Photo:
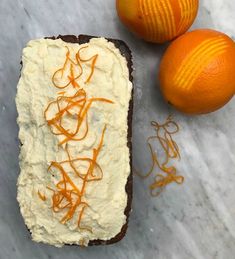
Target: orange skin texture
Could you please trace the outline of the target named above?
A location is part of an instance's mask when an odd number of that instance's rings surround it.
[[[224,106],[233,96],[235,92],[235,44],[232,39],[223,33],[207,29],[197,30],[185,34],[177,39],[169,46],[162,59],[160,66],[159,77],[161,90],[165,99],[176,108],[184,113],[193,114],[200,114],[212,112]]]
[[[187,31],[194,21],[198,11],[199,4],[199,0],[116,0],[116,7],[118,15],[120,19],[127,28],[139,37],[147,41],[155,43],[163,43],[171,40],[181,35]]]

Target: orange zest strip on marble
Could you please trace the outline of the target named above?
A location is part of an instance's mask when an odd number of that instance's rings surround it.
[[[144,179],[150,177],[153,173],[154,170],[157,166],[161,171],[161,173],[156,174],[153,183],[149,185],[150,192],[152,196],[158,196],[168,184],[174,182],[181,185],[184,181],[184,176],[177,175],[177,171],[175,166],[170,166],[169,163],[174,159],[180,159],[180,154],[179,149],[177,143],[173,139],[173,135],[179,132],[179,127],[177,123],[169,116],[164,124],[160,124],[154,121],[151,122],[151,124],[154,129],[156,133],[155,135],[151,136],[147,139],[147,144],[150,151],[152,164],[149,170],[146,174],[142,174],[135,170],[135,173],[139,176]],[[161,150],[165,156],[165,158],[162,162],[161,159],[154,150],[151,143],[152,140],[156,140],[160,146]]]

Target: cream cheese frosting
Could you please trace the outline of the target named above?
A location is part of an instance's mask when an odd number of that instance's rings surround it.
[[[17,89],[16,103],[18,112],[19,138],[22,144],[20,155],[20,174],[18,180],[18,188],[17,197],[22,215],[34,241],[46,243],[60,247],[66,244],[80,244],[87,245],[92,240],[108,240],[116,236],[126,222],[124,211],[127,205],[127,195],[125,191],[125,187],[130,170],[129,150],[127,146],[128,115],[129,103],[131,98],[132,84],[129,79],[129,73],[126,60],[112,43],[103,38],[92,38],[90,42],[83,45],[68,43],[61,40],[41,39],[30,41],[24,49],[22,59],[23,65]],[[49,103],[53,102],[65,90],[56,88],[51,81],[55,71],[63,67],[66,54],[69,48],[71,57],[76,57],[76,54],[81,47],[85,47],[80,54],[85,58],[97,55],[94,72],[89,82],[85,82],[91,72],[91,62],[84,62],[82,75],[76,81],[80,88],[85,90],[88,99],[95,98],[104,98],[112,101],[113,103],[98,101],[93,102],[87,114],[87,121],[89,128],[86,138],[79,141],[72,141],[59,145],[64,139],[64,135],[54,135],[43,114]],[[82,207],[76,209],[72,218],[64,223],[60,222],[69,209],[65,208],[58,211],[53,211],[52,196],[57,184],[60,180],[60,175],[57,171],[47,171],[52,161],[62,162],[69,159],[65,149],[70,149],[70,155],[74,158],[83,157],[91,158],[93,150],[98,148],[105,124],[106,128],[101,149],[96,161],[103,172],[102,180],[87,182],[84,196],[84,200],[87,204],[81,219],[81,227],[78,227],[78,220]],[[63,164],[69,176],[77,186],[81,185],[81,180],[74,172],[68,164]],[[81,171],[85,172],[88,164],[79,160],[74,165]],[[66,87],[66,94],[72,96],[78,90],[71,84]],[[75,125],[72,113],[70,119],[66,119],[64,123],[67,129]],[[47,112],[49,117],[55,113],[55,106]],[[45,201],[40,197],[39,193],[45,196]],[[84,124],[80,131],[86,131]],[[91,231],[87,231],[88,226]]]

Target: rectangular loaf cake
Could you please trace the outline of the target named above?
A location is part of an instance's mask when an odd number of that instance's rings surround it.
[[[83,35],[75,36],[68,35],[30,41],[23,50],[21,75],[17,89],[16,103],[18,112],[19,138],[21,143],[20,160],[20,171],[17,196],[21,213],[34,241],[46,243],[60,247],[66,244],[75,244],[83,246],[114,243],[122,239],[126,232],[132,197],[131,146],[132,99],[133,93],[131,52],[124,42],[117,40],[98,38]]]

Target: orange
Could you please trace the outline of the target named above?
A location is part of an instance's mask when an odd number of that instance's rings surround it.
[[[120,19],[127,27],[131,31],[141,38],[145,40],[150,42],[161,43],[169,41],[186,32],[192,24],[197,14],[198,10],[198,5],[199,0],[116,0],[116,8]]]
[[[227,103],[231,99],[235,92],[235,44],[232,39],[223,33],[207,29],[202,29],[186,33],[171,43],[163,57],[160,66],[159,76],[162,93],[166,100],[179,110],[186,113],[195,114],[208,113],[217,110]]]

